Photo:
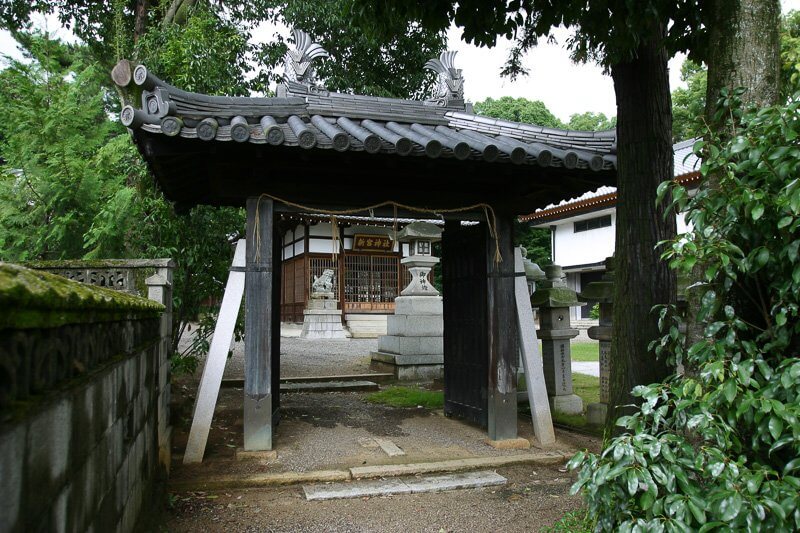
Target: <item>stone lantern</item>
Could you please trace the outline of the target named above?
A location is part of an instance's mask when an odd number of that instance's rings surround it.
[[[418,221],[410,224],[398,233],[397,242],[408,243],[410,255],[400,261],[411,272],[411,282],[395,300],[395,314],[387,317],[387,334],[378,338],[378,351],[372,353],[372,368],[379,371],[390,371],[400,380],[439,379],[443,374],[443,331],[442,298],[428,279],[429,271],[439,262],[439,258],[432,256],[432,244],[440,240],[442,229],[431,223]]]
[[[546,279],[544,271],[540,268],[538,264],[534,263],[529,259],[527,257],[527,251],[524,247],[520,247],[523,258],[523,265],[525,272],[528,288],[531,295],[535,292],[537,283]]]
[[[585,302],[579,301],[576,292],[568,287],[564,280],[561,266],[549,265],[544,268],[546,279],[540,282],[537,289],[531,297],[531,307],[538,307],[540,324],[539,337],[542,341],[542,353],[545,381],[552,410],[567,414],[581,414],[583,410],[582,399],[573,393],[570,340],[578,335],[578,330],[571,327],[569,308],[585,305]]]
[[[401,296],[439,296],[438,292],[428,279],[429,272],[441,260],[432,255],[432,244],[441,240],[442,229],[428,222],[417,221],[408,225],[397,234],[397,240],[400,244],[402,251],[402,244],[407,243],[409,247],[409,256],[401,260],[401,264],[405,265],[411,274],[412,279],[408,286],[401,292]]]
[[[614,284],[614,260],[613,256],[605,260],[606,271],[601,280],[588,284],[579,296],[583,299],[598,302],[600,311],[599,320],[599,325],[589,328],[587,333],[591,339],[599,340],[599,380],[600,384],[599,403],[592,403],[587,406],[587,421],[594,425],[604,425],[606,420],[608,407],[611,351]]]

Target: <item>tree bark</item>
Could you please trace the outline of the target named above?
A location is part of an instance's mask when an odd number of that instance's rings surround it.
[[[709,25],[708,77],[705,114],[708,124],[713,127],[717,101],[723,88],[733,89],[737,87],[744,87],[743,102],[747,105],[762,107],[778,104],[780,93],[780,52],[779,33],[781,8],[778,0],[712,0],[712,21]]]
[[[134,32],[133,36],[134,44],[137,43],[140,38],[144,33],[146,29],[146,24],[150,6],[150,0],[136,0],[135,7],[135,11]]]
[[[671,372],[664,361],[657,360],[648,349],[648,344],[659,336],[656,315],[651,311],[654,305],[674,303],[676,299],[676,275],[660,257],[657,243],[674,237],[676,233],[676,219],[671,213],[666,216],[664,205],[655,207],[656,191],[660,183],[673,178],[672,121],[666,50],[657,38],[640,43],[633,60],[612,65],[611,71],[616,93],[618,120],[618,197],[616,211],[616,265],[611,372],[607,426],[611,430],[617,417],[623,414],[624,406],[635,402],[630,392],[634,386],[662,381]]]
[[[763,107],[778,104],[780,96],[780,5],[778,0],[712,0],[709,20],[708,77],[706,99],[705,120],[710,130],[720,135],[729,128],[728,117],[714,118],[721,91],[726,88],[730,91],[738,87],[746,88],[741,100],[745,106]],[[703,339],[704,325],[697,320],[703,295],[707,289],[699,286],[687,292],[687,331],[686,346],[691,346]],[[691,285],[704,279],[704,273],[708,265],[698,262],[691,273]],[[712,189],[720,186],[717,176],[709,174],[701,186]]]

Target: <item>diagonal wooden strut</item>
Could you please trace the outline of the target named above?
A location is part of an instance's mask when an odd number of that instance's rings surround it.
[[[246,247],[245,240],[239,240],[237,244],[217,321],[198,390],[191,428],[183,460],[183,464],[198,463],[202,461],[214,412],[217,401],[225,366],[244,292],[245,282],[245,257]]]

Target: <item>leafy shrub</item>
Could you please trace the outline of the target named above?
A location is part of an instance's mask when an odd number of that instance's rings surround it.
[[[695,151],[704,153],[703,174],[714,176],[711,186],[701,188],[693,199],[679,184],[665,184],[659,193],[671,189],[675,207],[686,212],[694,231],[676,238],[664,255],[674,267],[688,273],[697,263],[704,266],[704,280],[692,290],[704,290],[700,312],[705,339],[687,348],[680,326],[684,319],[672,308],[661,309],[662,338],[651,345],[656,354],[691,370],[684,375],[672,377],[664,383],[638,387],[633,392],[642,401],[636,413],[616,421],[629,432],[612,440],[601,455],[578,453],[571,461],[572,468],[581,468],[573,492],[583,491],[599,530],[638,531],[742,530],[787,531],[800,529],[800,325],[800,261],[798,257],[800,218],[800,92],[785,105],[743,114],[738,104],[739,92],[723,95],[720,112],[738,121],[727,142],[713,139],[695,144]]]
[[[592,307],[590,311],[590,318],[596,320],[600,318],[600,308],[599,303],[595,303]]]

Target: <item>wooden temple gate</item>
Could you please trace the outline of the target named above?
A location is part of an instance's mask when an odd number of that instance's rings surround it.
[[[120,61],[112,74],[116,83],[141,99],[141,106],[125,106],[120,115],[166,196],[183,209],[199,204],[247,206],[245,285],[245,354],[244,449],[265,450],[273,448],[273,427],[279,412],[280,296],[282,283],[295,299],[305,287],[312,266],[295,266],[290,276],[282,266],[278,213],[321,210],[362,208],[374,216],[420,218],[442,215],[446,220],[443,241],[445,403],[448,412],[485,426],[491,440],[517,437],[516,367],[519,355],[514,286],[513,224],[516,216],[565,197],[615,182],[615,132],[569,132],[477,116],[464,104],[460,71],[452,66],[452,55],[431,61],[443,81],[433,99],[423,102],[334,93],[316,85],[311,58],[305,55],[311,39],[296,33],[299,48],[293,52],[307,62],[302,69],[294,59],[287,60],[286,79],[275,98],[231,98],[188,93],[163,82],[143,67]],[[347,292],[348,274],[343,275],[344,305],[383,304],[385,279],[368,281],[368,293]],[[349,188],[331,187],[332,183],[347,183]],[[388,266],[386,276],[395,276]]]

